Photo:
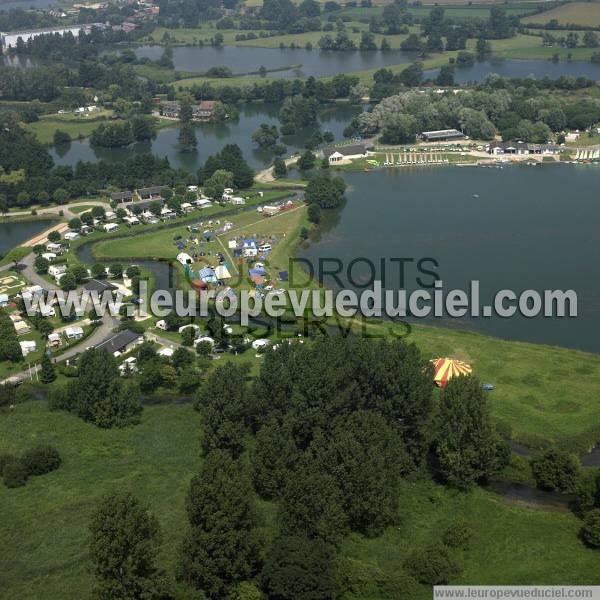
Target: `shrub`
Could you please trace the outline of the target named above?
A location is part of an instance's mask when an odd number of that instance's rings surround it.
[[[532,472],[538,486],[543,489],[553,490],[555,489],[564,492],[574,492],[578,483],[580,471],[580,466],[579,459],[574,455],[567,452],[554,449],[549,449],[541,455],[532,459]]]
[[[22,458],[22,462],[27,471],[28,475],[41,475],[52,471],[58,468],[62,462],[59,452],[53,447],[49,445],[39,445],[25,452]]]
[[[3,473],[4,484],[9,488],[23,487],[27,480],[27,470],[20,460],[14,460],[9,462],[4,466]]]
[[[434,544],[414,551],[405,562],[405,566],[410,573],[421,583],[431,585],[448,584],[450,580],[461,572],[461,568],[458,562],[452,558],[447,548],[441,544]]]
[[[600,509],[594,509],[587,514],[584,520],[584,524],[581,531],[582,538],[588,545],[596,548],[600,547]]]
[[[13,462],[18,460],[15,456],[7,453],[2,453],[4,454],[0,454],[0,476],[3,476],[3,472],[4,468],[8,463]]]
[[[462,518],[458,518],[449,525],[444,532],[442,538],[443,543],[448,546],[454,548],[466,548],[474,535],[474,532],[466,520]]]
[[[48,394],[48,406],[50,410],[71,410],[73,407],[72,399],[66,386],[58,386],[50,390]]]

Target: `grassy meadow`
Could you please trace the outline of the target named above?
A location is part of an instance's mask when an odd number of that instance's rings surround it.
[[[569,2],[541,13],[525,17],[520,21],[524,24],[532,23],[539,24],[544,24],[556,19],[560,25],[576,25],[600,27],[600,2],[594,1],[589,2]]]
[[[34,133],[40,142],[50,146],[53,142],[54,133],[58,130],[64,131],[70,135],[72,139],[89,136],[92,132],[100,123],[105,122],[112,112],[104,110],[86,117],[77,117],[72,114],[58,115],[60,114],[44,115],[36,122],[24,125],[30,131]]]
[[[190,404],[145,406],[140,425],[123,429],[100,429],[64,412],[50,412],[43,400],[19,405],[13,411],[0,413],[0,452],[21,452],[37,443],[51,443],[59,449],[64,462],[56,472],[30,479],[24,488],[10,489],[0,485],[0,537],[10,550],[3,561],[2,590],[6,598],[58,600],[85,600],[91,598],[93,582],[88,555],[88,525],[92,511],[104,493],[129,490],[145,502],[160,521],[163,539],[159,562],[173,577],[177,551],[186,526],[184,503],[190,479],[200,468],[201,419]],[[597,553],[584,547],[577,537],[581,522],[570,513],[546,512],[507,505],[501,497],[478,488],[465,494],[424,481],[403,484],[400,496],[400,522],[372,540],[353,533],[345,542],[341,554],[350,562],[351,572],[366,580],[356,593],[346,594],[344,600],[385,600],[368,585],[380,573],[390,576],[397,572],[412,547],[439,540],[443,529],[458,516],[467,518],[476,535],[469,549],[456,553],[465,570],[455,583],[484,584],[518,584],[533,583],[556,584],[600,584]],[[261,501],[259,507],[263,531],[268,538],[276,533],[275,506]],[[420,585],[413,600],[429,600],[432,590]],[[197,598],[196,594],[177,585],[177,599]]]

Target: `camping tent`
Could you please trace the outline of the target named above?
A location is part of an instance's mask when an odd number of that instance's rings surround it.
[[[451,378],[462,375],[470,375],[472,372],[472,367],[465,362],[449,358],[438,358],[431,361],[434,367],[434,382],[439,387],[445,387]]]

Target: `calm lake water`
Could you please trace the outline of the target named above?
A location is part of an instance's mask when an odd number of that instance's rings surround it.
[[[578,297],[578,318],[514,317],[506,320],[499,317],[454,319],[447,317],[425,319],[428,324],[452,328],[464,328],[504,338],[571,347],[600,353],[600,285],[597,280],[600,255],[600,205],[596,198],[600,182],[600,166],[553,165],[536,167],[517,166],[500,169],[468,167],[431,167],[346,174],[348,202],[330,229],[300,255],[316,265],[319,258],[340,258],[345,266],[358,257],[366,257],[378,265],[381,259],[433,257],[439,264],[437,270],[446,291],[457,289],[469,291],[469,280],[480,280],[481,304],[490,304],[496,291],[510,289],[518,294],[524,290],[576,290]],[[386,268],[387,290],[401,288],[398,264]],[[359,263],[352,271],[354,284],[361,285],[369,280],[369,268]],[[406,289],[416,289],[417,269],[409,265],[406,269]],[[345,271],[341,276],[344,286],[353,287]],[[333,288],[338,287],[330,276],[324,282]]]
[[[301,68],[284,70],[270,74],[277,77],[316,76],[327,76],[411,62],[415,60],[415,54],[397,50],[386,52],[331,52],[317,50],[246,47],[226,46],[215,48],[209,46],[199,47],[175,47],[173,59],[176,70],[200,73],[206,72],[212,66],[227,66],[236,74],[244,74],[257,71],[262,66],[269,70],[301,64]],[[159,59],[165,50],[160,46],[142,46],[134,49],[137,56],[141,58]]]
[[[280,77],[315,76],[328,76],[413,62],[418,57],[413,53],[396,50],[385,52],[363,52],[355,51],[343,52],[312,50],[225,46],[220,48],[197,47],[175,47],[173,59],[176,70],[201,73],[206,72],[211,66],[227,66],[236,74],[243,74],[257,71],[261,65],[270,70],[295,65],[302,65],[298,68],[278,71],[269,75]],[[585,61],[578,61],[554,63],[548,60],[493,59],[475,63],[472,67],[456,69],[455,78],[457,83],[484,80],[491,72],[508,77],[526,77],[532,75],[538,78],[548,77],[555,78],[565,75],[577,77],[582,76],[594,79],[600,79],[600,65]],[[164,50],[162,46],[142,46],[133,49],[138,57],[145,57],[155,60],[160,58]],[[439,70],[433,69],[425,72],[425,78],[434,78]]]
[[[160,156],[167,156],[172,166],[185,168],[191,171],[196,170],[203,164],[207,157],[220,151],[224,145],[231,143],[238,144],[249,163],[254,169],[260,169],[268,165],[272,160],[272,154],[258,149],[251,139],[252,133],[263,123],[280,125],[278,118],[279,106],[260,104],[247,104],[239,106],[239,120],[220,124],[198,124],[196,131],[198,142],[197,153],[180,153],[177,148],[179,131],[178,127],[160,129],[155,140],[136,144],[126,148],[109,149],[91,147],[89,140],[75,141],[63,148],[51,148],[51,153],[56,163],[74,165],[80,160],[93,161],[100,159],[120,161],[134,153],[138,153],[151,151]],[[323,109],[320,113],[321,131],[331,131],[338,140],[343,138],[342,132],[353,117],[361,111],[361,107],[346,105],[337,105]],[[312,131],[307,130],[295,136],[286,136],[281,140],[288,148],[290,152],[302,147]]]
[[[50,6],[58,6],[58,2],[55,0],[32,0],[14,1],[10,1],[0,0],[0,11],[7,11],[12,9],[19,8],[25,10],[32,8],[39,9],[46,8]]]
[[[0,222],[0,253],[4,253],[12,248],[33,237],[38,233],[51,226],[52,221],[46,220],[41,221],[21,222]]]
[[[505,77],[523,78],[533,76],[538,79],[549,77],[553,79],[563,76],[584,77],[600,81],[600,65],[582,61],[562,62],[555,63],[549,60],[493,59],[477,62],[472,67],[456,68],[455,73],[455,82],[459,84],[484,80],[488,75],[493,73]],[[435,78],[440,70],[434,69],[425,71],[425,78]]]

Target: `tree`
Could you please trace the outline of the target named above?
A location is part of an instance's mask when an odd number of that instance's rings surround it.
[[[72,272],[66,271],[68,272],[64,273],[60,280],[60,286],[63,291],[71,291],[77,289],[77,282]]]
[[[78,362],[79,374],[77,381],[70,384],[69,389],[70,404],[80,417],[101,427],[107,428],[115,426],[122,427],[138,422],[142,408],[139,393],[135,385],[121,380],[114,357],[103,350],[89,349],[82,354]]]
[[[37,256],[34,261],[34,267],[36,272],[40,274],[44,274],[48,273],[48,271],[50,264],[48,260],[42,256]]]
[[[316,459],[325,462],[327,471],[335,477],[342,493],[342,503],[352,529],[359,531],[366,535],[376,535],[382,532],[384,528],[397,520],[400,476],[409,471],[409,460],[400,436],[386,421],[384,417],[374,412],[366,411],[358,411],[345,418],[337,418],[333,428],[330,441],[322,446],[318,440],[313,443]]]
[[[88,277],[88,271],[84,266],[80,264],[72,265],[70,272],[74,277],[77,284],[83,283]]]
[[[286,97],[279,114],[279,118],[282,124],[281,131],[284,135],[292,134],[304,128],[317,126],[317,114],[318,102],[314,97],[306,98],[300,95]]]
[[[263,123],[252,135],[252,141],[257,144],[261,148],[268,148],[274,146],[277,142],[279,138],[279,133],[276,126]]]
[[[345,183],[341,178],[337,177],[332,178],[325,174],[320,174],[312,177],[307,186],[305,192],[305,201],[309,204],[316,204],[321,208],[337,208],[342,204],[345,190]]]
[[[260,545],[256,532],[257,521],[252,502],[252,489],[243,467],[225,451],[214,451],[207,455],[199,474],[192,479],[186,502],[186,506],[190,527],[184,539],[179,560],[179,574],[182,579],[205,593],[207,597],[213,599],[225,597],[235,584],[250,578],[256,571],[259,563]]]
[[[442,585],[447,584],[460,573],[461,568],[458,562],[452,558],[446,546],[439,544],[434,544],[414,551],[405,562],[406,569],[421,583],[429,585]]]
[[[224,189],[233,186],[233,175],[231,172],[223,170],[216,170],[204,184],[204,193],[210,198],[218,200],[222,198]]]
[[[56,243],[60,241],[61,237],[60,233],[58,231],[54,230],[48,233],[47,237],[49,242]]]
[[[322,539],[326,544],[338,545],[348,531],[348,519],[343,507],[343,499],[342,492],[335,478],[328,474],[319,472],[318,465],[308,462],[287,478],[280,509],[280,518],[282,530],[282,534],[313,539]]]
[[[312,223],[317,224],[320,222],[321,212],[320,206],[316,203],[308,204],[307,216],[308,220]]]
[[[578,484],[580,473],[580,463],[578,457],[568,452],[555,449],[550,449],[542,454],[532,459],[531,464],[532,472],[538,486],[543,489],[560,491],[570,493],[574,492]]]
[[[476,46],[476,53],[479,59],[483,58],[487,56],[492,53],[491,44],[484,37],[480,37],[477,41]]]
[[[69,144],[71,141],[71,137],[69,133],[57,129],[54,133],[53,138],[53,142],[54,146],[59,146]]]
[[[184,368],[193,365],[194,361],[194,355],[190,351],[183,347],[178,347],[173,354],[172,359],[173,366],[179,371]],[[191,328],[188,328],[193,331],[195,331]]]
[[[117,279],[122,277],[123,275],[123,265],[119,263],[113,263],[109,265],[109,273],[111,277]]]
[[[387,144],[395,144],[414,143],[418,129],[417,120],[412,116],[404,113],[391,115],[386,119],[381,136],[381,142]]]
[[[436,78],[435,83],[440,86],[454,86],[454,66],[449,64],[441,66],[439,73]]]
[[[196,329],[190,327],[183,330],[181,334],[183,346],[189,347],[193,346],[196,335]]]
[[[2,472],[4,483],[8,488],[15,488],[25,486],[27,479],[27,470],[20,460],[15,459],[6,463],[3,468]]]
[[[594,509],[585,516],[584,523],[581,532],[582,538],[586,544],[595,548],[600,547],[600,509]]]
[[[141,141],[150,140],[156,137],[156,133],[153,120],[147,116],[141,115],[135,115],[130,121],[132,135],[135,141]]]
[[[21,460],[26,469],[29,476],[36,475],[43,475],[59,468],[62,460],[57,449],[49,445],[38,445],[24,453]]]
[[[197,144],[197,139],[194,127],[192,123],[183,123],[180,127],[179,135],[178,140],[179,148],[181,152],[192,152],[196,150]]]
[[[247,408],[247,395],[246,386],[247,368],[231,363],[229,363],[212,371],[205,383],[199,391],[197,395],[195,406],[203,415],[204,431],[202,445],[205,452],[209,452],[214,449],[228,450],[235,459],[240,456],[244,448],[245,422],[245,412]]]
[[[332,600],[338,596],[338,589],[335,572],[334,559],[331,549],[321,539],[310,540],[299,537],[291,537],[281,536],[274,541],[267,555],[261,575],[262,586],[268,597],[274,600]]]
[[[305,171],[313,168],[316,160],[315,156],[310,150],[306,150],[300,157],[297,162],[297,167],[301,170]]]
[[[506,447],[492,427],[485,396],[477,379],[472,377],[457,377],[449,380],[446,389],[442,390],[437,432],[434,443],[439,475],[450,485],[460,488],[468,488],[478,481],[486,478],[499,470],[505,465],[509,455],[506,451]]]
[[[275,158],[273,165],[273,174],[276,179],[281,179],[287,177],[287,169],[286,164],[284,160],[280,158]]]
[[[169,583],[164,573],[156,567],[156,560],[159,550],[161,536],[158,521],[134,496],[127,492],[119,492],[105,497],[93,514],[90,525],[91,536],[90,554],[97,583],[96,595],[103,600],[128,599],[169,600],[174,597],[169,588]]]
[[[300,457],[300,454],[293,437],[291,423],[288,421],[281,425],[277,419],[273,419],[262,427],[256,436],[256,441],[252,457],[252,474],[254,486],[260,495],[266,499],[278,498],[285,488],[285,483],[290,477]]]
[[[56,380],[56,373],[50,357],[48,353],[44,353],[41,363],[40,380],[45,384],[49,384]]]
[[[593,31],[586,31],[583,36],[583,45],[588,48],[595,48],[599,46],[599,41],[598,34]]]
[[[105,265],[100,263],[96,263],[92,265],[90,271],[93,279],[105,279],[107,276],[106,269]]]
[[[82,223],[81,219],[77,217],[73,217],[75,218],[70,219],[68,223],[68,226],[70,230],[74,231],[78,231],[81,229]]]

